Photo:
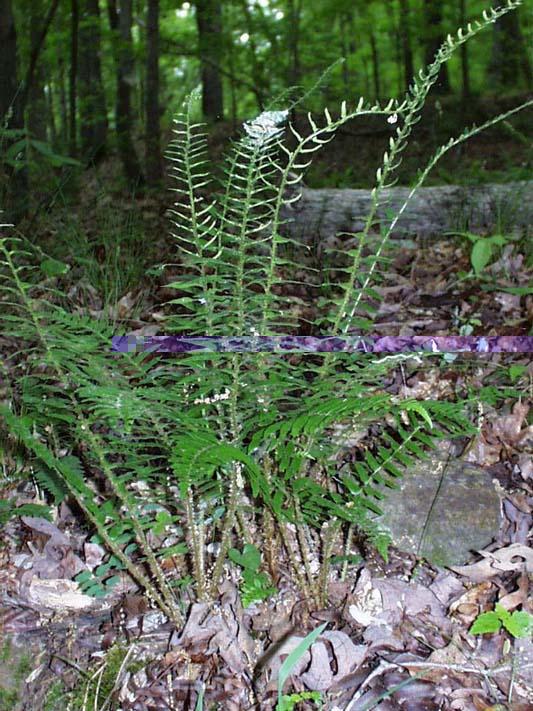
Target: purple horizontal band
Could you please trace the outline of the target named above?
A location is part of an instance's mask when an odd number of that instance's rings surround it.
[[[164,353],[208,352],[349,352],[393,353],[416,352],[453,353],[460,352],[493,353],[533,352],[533,336],[408,336],[364,337],[358,336],[338,337],[284,336],[217,337],[213,336],[191,337],[159,336],[114,336],[112,340],[112,350],[118,352],[147,351]]]

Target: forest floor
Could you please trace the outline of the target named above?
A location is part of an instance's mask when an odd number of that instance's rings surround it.
[[[533,614],[533,417],[533,364],[529,353],[504,353],[410,361],[392,371],[384,387],[387,392],[420,399],[449,397],[450,393],[485,387],[494,388],[494,404],[484,408],[480,434],[465,444],[469,462],[481,467],[496,480],[501,502],[501,526],[490,544],[456,569],[441,568],[392,546],[387,563],[365,541],[360,542],[361,561],[343,581],[334,567],[326,606],[309,610],[285,573],[286,563],[281,556],[277,595],[243,609],[232,575],[221,584],[218,611],[203,605],[191,605],[186,626],[177,633],[128,581],[103,604],[65,612],[64,603],[72,593],[75,564],[99,553],[88,542],[89,535],[66,503],[57,508],[55,520],[12,518],[0,533],[0,632],[0,711],[118,710],[128,711],[177,710],[270,711],[275,708],[277,679],[283,659],[309,631],[327,621],[327,631],[292,671],[291,692],[316,691],[322,702],[302,697],[287,709],[337,711],[490,711],[527,711],[533,708],[533,635],[517,636],[511,622],[491,634],[473,635],[468,631],[479,613],[493,609],[496,601],[510,614],[518,610]],[[59,280],[74,308],[88,309],[93,318],[105,314],[118,320],[127,332],[156,333],[170,291],[165,287],[181,270],[177,264],[158,276],[145,274],[149,265],[170,259],[165,196],[129,200],[101,192],[101,174],[88,174],[76,209],[56,207],[46,215],[36,214],[21,229],[47,254],[70,264],[71,271]],[[531,234],[507,238],[478,277],[472,271],[470,241],[449,238],[392,246],[390,266],[377,290],[381,295],[372,335],[533,335],[533,308]],[[479,153],[479,165],[497,169],[500,160],[509,180],[530,178],[531,158],[514,138],[489,143],[466,149],[462,161]],[[4,451],[0,498],[35,503],[41,496],[28,474]],[[333,148],[323,174],[346,175],[347,146]],[[316,306],[294,293],[294,309],[304,319],[316,317]],[[349,187],[367,187],[371,174],[361,175]],[[82,681],[94,678],[84,706]],[[0,352],[12,353],[13,345],[0,337]],[[352,152],[362,155],[358,137],[351,136]],[[199,689],[205,688],[203,707],[197,702]],[[191,602],[184,591],[184,606]]]

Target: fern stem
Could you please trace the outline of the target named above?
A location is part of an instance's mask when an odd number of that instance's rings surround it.
[[[202,518],[199,525],[196,521],[194,498],[192,487],[188,487],[185,502],[186,506],[187,534],[189,546],[191,553],[193,573],[197,588],[197,593],[199,601],[205,601],[206,591],[205,564],[204,554],[205,542],[205,531]]]
[[[322,608],[326,605],[328,597],[328,576],[330,569],[330,560],[335,542],[337,536],[341,526],[340,520],[336,519],[335,520],[324,523],[322,528],[323,534],[322,557],[321,565],[317,584],[319,604]]]
[[[242,470],[243,466],[241,462],[233,462],[231,468],[227,510],[222,531],[220,547],[212,574],[210,593],[211,598],[216,597],[217,587],[221,577],[224,564],[226,560],[229,548],[231,536],[235,522],[238,503],[238,496],[240,488],[237,483],[242,477]]]
[[[287,553],[292,570],[295,575],[298,586],[307,601],[312,598],[310,589],[305,575],[302,575],[301,570],[301,564],[298,560],[292,543],[286,527],[289,525],[283,518],[277,516],[277,526],[280,533],[283,545]]]
[[[296,516],[296,533],[299,546],[300,554],[304,567],[306,577],[308,582],[312,600],[318,608],[320,605],[320,597],[317,583],[311,571],[309,562],[311,557],[310,547],[306,538],[306,532],[308,532],[308,527],[302,516],[299,502],[297,498],[293,496],[293,500]]]
[[[354,532],[356,527],[352,522],[348,527],[343,553],[344,559],[342,566],[341,573],[341,581],[344,582],[346,578],[348,567],[348,557],[350,554]]]

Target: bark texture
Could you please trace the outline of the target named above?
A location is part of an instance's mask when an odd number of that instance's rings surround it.
[[[108,123],[104,89],[103,85],[100,55],[101,48],[100,13],[98,0],[81,0],[80,7],[79,46],[79,97],[80,131],[82,157],[88,161],[97,161],[104,157],[106,150]]]
[[[220,0],[196,0],[196,18],[198,30],[198,49],[201,69],[202,87],[202,110],[205,118],[212,123],[223,119],[223,87],[221,70],[222,56],[222,10]]]
[[[159,0],[149,0],[147,10],[146,33],[147,56],[146,61],[146,94],[145,101],[146,123],[146,137],[145,144],[146,148],[145,165],[147,183],[151,186],[157,186],[161,181],[163,176],[161,151],[160,126],[159,79]]]
[[[518,230],[531,232],[533,223],[533,180],[513,183],[465,187],[453,186],[441,186],[421,188],[417,191],[395,226],[391,236],[398,238],[435,237],[452,230],[466,230],[481,234],[494,228],[499,217],[507,217]],[[288,222],[283,229],[291,237],[308,245],[324,248],[341,246],[347,239],[337,234],[343,232],[359,232],[363,230],[371,205],[371,192],[363,189],[316,189],[302,188],[302,198],[291,207],[285,208],[284,217]],[[402,207],[410,192],[409,187],[394,187],[383,191],[382,196],[385,203],[377,209],[377,224],[372,228],[372,232],[379,234],[380,225],[387,226]]]

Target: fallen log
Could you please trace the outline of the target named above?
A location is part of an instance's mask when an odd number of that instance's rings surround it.
[[[440,186],[419,188],[411,199],[395,225],[391,234],[393,238],[429,238],[439,236],[448,231],[468,231],[478,234],[491,233],[498,230],[527,235],[533,233],[533,181],[522,181],[505,184],[491,184],[479,186]],[[371,206],[371,192],[363,189],[314,189],[303,187],[301,199],[284,209],[283,217],[288,221],[283,230],[288,236],[307,245],[322,246],[341,232],[356,233],[363,231]],[[371,232],[379,234],[380,228],[389,226],[404,204],[412,190],[408,187],[395,187],[383,190]]]

